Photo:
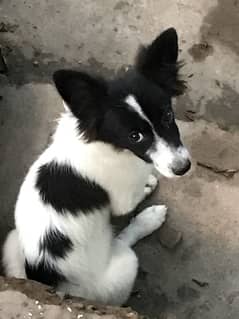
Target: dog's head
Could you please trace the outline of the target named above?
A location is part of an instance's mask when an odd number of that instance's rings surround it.
[[[184,82],[179,80],[178,74],[179,66],[177,62],[178,52],[178,41],[176,31],[171,28],[161,34],[147,47],[143,47],[139,51],[134,68],[122,78],[109,82],[91,76],[85,73],[67,70],[56,71],[53,77],[56,87],[69,109],[79,121],[79,128],[87,142],[100,141],[111,144],[121,150],[127,149],[145,161],[154,164],[155,168],[163,175],[167,177],[172,177],[176,175],[182,175],[190,169],[190,158],[188,152],[181,142],[178,128],[175,122],[172,106],[172,98],[183,93],[185,87]]]

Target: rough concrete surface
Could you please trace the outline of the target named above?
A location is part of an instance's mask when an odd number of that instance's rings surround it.
[[[176,113],[187,145],[191,148],[194,161],[194,168],[189,176],[173,181],[162,179],[159,190],[151,200],[166,203],[169,207],[168,227],[182,233],[182,240],[173,248],[164,246],[158,232],[135,247],[139,255],[141,268],[134,292],[129,302],[135,309],[152,317],[187,319],[226,319],[237,319],[239,311],[239,237],[238,226],[239,220],[237,198],[239,190],[239,109],[238,105],[239,89],[239,38],[239,0],[193,0],[125,0],[87,0],[83,1],[71,0],[40,0],[32,1],[0,0],[0,45],[4,59],[0,61],[0,143],[1,164],[0,169],[0,242],[13,224],[13,209],[20,183],[30,164],[45,147],[54,126],[54,120],[62,110],[61,103],[51,83],[51,75],[54,70],[65,67],[73,67],[101,73],[108,77],[124,71],[132,62],[138,45],[151,41],[162,29],[173,26],[178,30],[180,41],[180,58],[186,62],[183,73],[188,82],[188,92],[175,102]],[[4,62],[9,72],[4,74]]]
[[[139,319],[143,317],[139,315],[129,307],[115,307],[96,304],[75,297],[73,298],[61,298],[55,294],[55,292],[47,286],[45,286],[36,282],[22,279],[8,278],[0,277],[0,318],[5,319],[11,319],[15,318],[24,319],[98,319]]]

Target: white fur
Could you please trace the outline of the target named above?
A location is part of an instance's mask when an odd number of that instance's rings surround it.
[[[174,177],[175,175],[172,170],[172,168],[174,164],[174,162],[181,161],[189,160],[190,158],[189,154],[186,148],[181,146],[177,148],[174,148],[170,146],[161,138],[157,136],[156,137],[156,145],[152,148],[147,151],[148,155],[152,160],[156,169],[163,175],[169,178]]]
[[[131,221],[129,225],[119,234],[118,238],[127,244],[127,245],[132,246],[138,241],[148,235],[149,235],[161,226],[164,222],[166,218],[167,208],[165,205],[155,205],[150,207],[149,207],[144,210],[133,219]]]
[[[123,215],[131,211],[146,196],[144,187],[148,181],[152,191],[157,185],[149,175],[152,170],[152,166],[133,155],[130,151],[115,152],[114,148],[102,142],[85,143],[83,136],[79,136],[77,130],[77,121],[70,112],[65,112],[60,120],[52,143],[31,167],[21,187],[17,201],[15,211],[16,230],[10,233],[4,247],[3,256],[6,274],[10,276],[25,277],[24,262],[24,254],[31,263],[37,264],[44,257],[39,254],[39,242],[50,227],[54,227],[70,238],[75,248],[70,251],[66,258],[53,260],[48,256],[48,262],[57,265],[67,279],[67,283],[61,284],[57,289],[67,293],[106,303],[121,304],[126,301],[131,291],[137,272],[137,258],[134,252],[129,246],[139,239],[147,235],[161,225],[164,219],[162,209],[158,210],[154,208],[145,212],[133,223],[129,226],[128,230],[132,229],[132,243],[128,238],[127,231],[123,232],[119,239],[114,238],[110,221],[110,214]],[[68,214],[60,215],[50,205],[46,205],[41,199],[35,185],[37,174],[39,167],[53,160],[59,163],[68,163],[82,175],[94,180],[108,192],[110,197],[110,206],[86,215],[80,213],[75,216]],[[143,218],[147,227],[143,227]]]
[[[131,106],[134,111],[138,113],[141,117],[142,118],[147,121],[150,125],[152,128],[152,124],[144,113],[141,107],[137,101],[135,97],[136,96],[130,95],[126,97],[125,102],[130,106]]]
[[[148,178],[147,184],[146,185],[144,189],[144,191],[145,197],[146,197],[152,193],[156,188],[158,184],[158,178],[157,178],[152,174],[150,174]]]
[[[16,229],[13,229],[8,235],[3,247],[3,258],[2,260],[4,269],[8,276],[20,278],[26,278],[25,270],[24,265],[24,255],[18,238],[18,234]]]

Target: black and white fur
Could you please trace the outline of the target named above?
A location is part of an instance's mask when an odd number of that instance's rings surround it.
[[[190,168],[189,153],[181,143],[178,129],[174,119],[171,103],[172,97],[182,93],[185,85],[178,77],[179,66],[177,62],[178,50],[177,35],[175,29],[169,29],[164,32],[149,46],[141,49],[133,69],[122,78],[109,82],[96,78],[84,73],[66,70],[57,71],[54,75],[54,81],[57,89],[64,101],[66,112],[61,116],[51,144],[40,156],[31,167],[21,187],[15,209],[16,228],[8,236],[3,249],[3,259],[6,275],[33,279],[56,287],[58,291],[100,302],[112,304],[123,304],[130,295],[137,272],[138,260],[131,247],[140,239],[150,234],[164,223],[167,208],[160,204],[145,209],[115,238],[110,221],[110,215],[122,216],[129,213],[148,195],[154,190],[157,184],[157,178],[152,174],[153,168],[166,177],[182,175]]]

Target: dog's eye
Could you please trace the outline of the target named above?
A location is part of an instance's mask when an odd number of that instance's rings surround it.
[[[129,138],[131,142],[138,143],[142,141],[144,137],[142,133],[135,131],[134,131],[130,133]]]

